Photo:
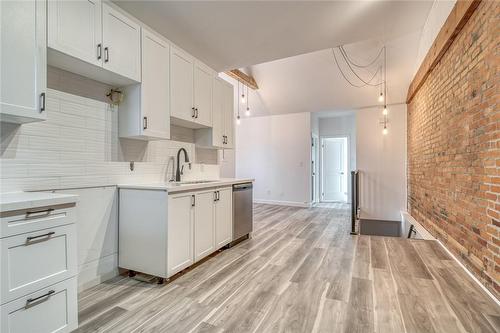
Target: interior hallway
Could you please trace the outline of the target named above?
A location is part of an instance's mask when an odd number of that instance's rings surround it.
[[[413,240],[386,237],[350,236],[349,206],[344,204],[330,204],[326,207],[303,208],[255,204],[254,209],[254,232],[252,238],[222,252],[165,285],[148,284],[121,276],[85,291],[79,297],[79,332],[355,332],[500,332],[500,309],[435,241]]]

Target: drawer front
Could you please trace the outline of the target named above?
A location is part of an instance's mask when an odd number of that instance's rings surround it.
[[[77,271],[76,256],[76,224],[41,230],[34,232],[0,239],[0,286],[0,299],[2,304],[23,296],[47,286],[76,275]]]
[[[42,289],[38,291],[0,306],[1,317],[0,324],[0,331],[3,333],[55,333],[70,332],[78,327],[77,309],[77,288],[76,277],[75,277]]]
[[[76,222],[76,216],[75,203],[71,204],[41,207],[29,209],[5,212],[0,212],[0,238],[10,237],[10,236],[27,233],[48,228],[51,228]]]

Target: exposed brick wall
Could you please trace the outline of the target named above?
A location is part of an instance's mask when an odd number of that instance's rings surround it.
[[[500,1],[482,1],[479,6],[408,106],[408,202],[410,213],[462,260],[465,265],[498,297],[500,293],[500,59]]]

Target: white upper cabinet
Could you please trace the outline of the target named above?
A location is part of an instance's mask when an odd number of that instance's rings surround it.
[[[194,105],[196,113],[195,121],[201,125],[210,126],[212,125],[212,91],[214,74],[212,69],[201,63],[196,61],[194,65]]]
[[[124,100],[120,106],[119,129],[119,133],[120,137],[125,137],[149,140],[162,139],[170,139],[170,91],[169,87],[170,83],[170,65],[169,61],[170,55],[170,47],[169,43],[157,35],[143,27],[142,32],[142,83],[126,87],[124,90]]]
[[[213,88],[213,92],[212,125],[212,133],[207,133],[212,135],[212,145],[215,147],[224,148],[225,137],[224,128],[225,124],[224,113],[224,105],[225,101],[224,96],[224,81],[220,78],[214,78]]]
[[[234,148],[234,87],[230,84],[224,81],[223,94],[223,108],[224,130],[224,140],[225,138],[224,148],[230,148],[228,149]]]
[[[104,68],[136,81],[141,81],[141,72],[140,46],[141,30],[140,25],[106,4],[102,4],[103,46],[103,58]]]
[[[212,90],[214,71],[185,52],[172,46],[171,55],[171,115],[174,119],[174,124],[192,128],[204,128],[212,126]]]
[[[21,123],[45,120],[47,116],[45,111],[46,75],[46,2],[41,0],[30,0],[28,1],[0,1],[0,120],[6,122]]]
[[[139,24],[110,5],[99,0],[48,0],[48,64],[57,67],[103,82],[117,86],[123,86],[136,83],[141,81],[141,28]]]
[[[98,66],[102,66],[102,35],[101,0],[83,0],[77,1],[55,0],[48,0],[48,46],[54,49]]]
[[[182,120],[193,121],[195,116],[195,113],[193,101],[193,72],[194,58],[188,54],[172,46],[171,51],[171,74],[170,78],[171,82],[171,116]]]

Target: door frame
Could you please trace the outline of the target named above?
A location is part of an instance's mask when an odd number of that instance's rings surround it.
[[[350,134],[339,134],[337,135],[330,135],[320,136],[319,141],[319,185],[320,186],[319,190],[319,202],[331,203],[334,202],[349,203],[349,195],[350,191],[349,186],[349,172],[351,165],[350,161],[351,157],[350,148]],[[323,187],[323,150],[322,152],[323,144],[323,139],[331,139],[334,138],[346,138],[346,148],[347,168],[345,177],[346,177],[346,201],[333,201],[323,200],[323,192],[324,194]]]
[[[311,203],[314,205],[320,202],[320,148],[320,138],[319,134],[315,133],[311,133],[311,193]]]

